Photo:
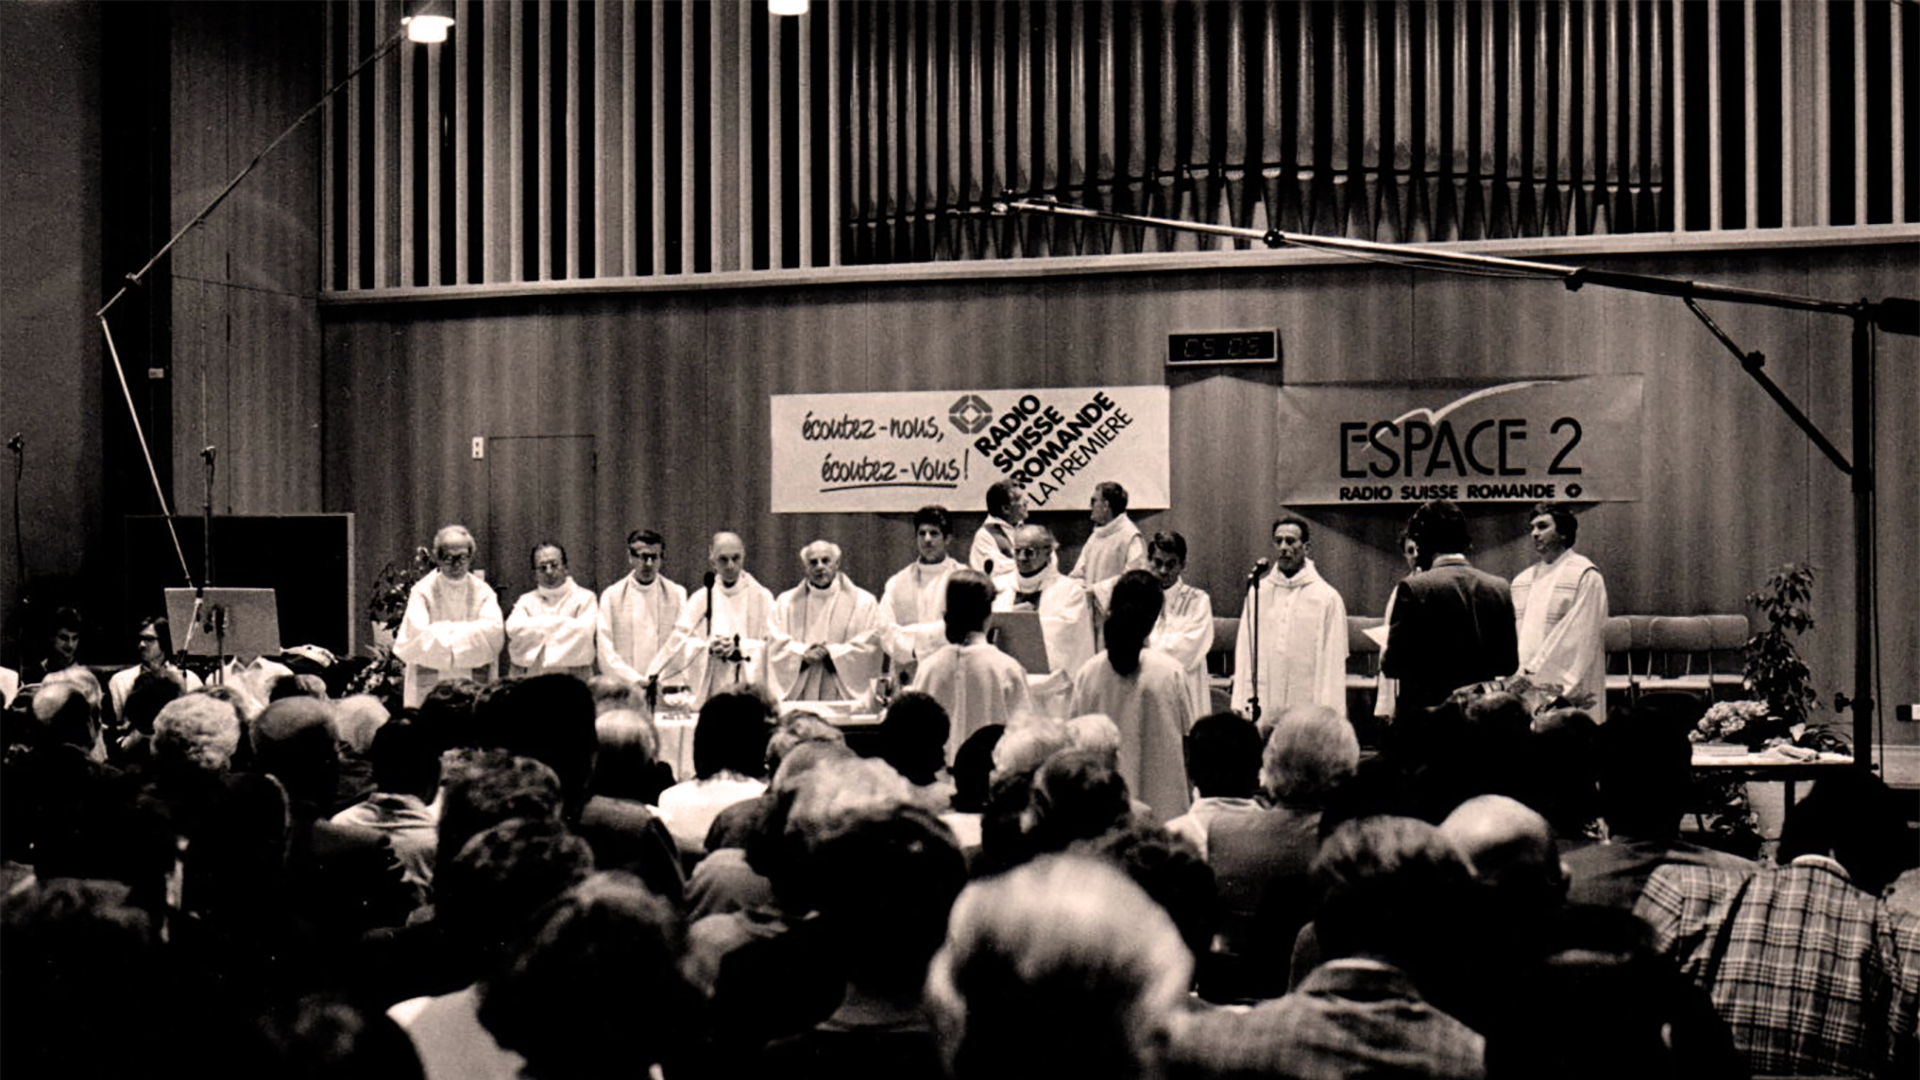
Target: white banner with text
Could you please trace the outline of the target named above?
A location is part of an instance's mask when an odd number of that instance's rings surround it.
[[[1414,503],[1436,498],[1465,502],[1559,500],[1592,502],[1637,500],[1640,496],[1642,376],[1635,374],[1518,381],[1480,388],[1289,387],[1280,391],[1281,501],[1290,505]]]
[[[771,397],[771,504],[773,513],[909,512],[931,503],[956,511],[984,511],[986,489],[999,479],[1014,482],[1034,510],[1085,509],[1098,483],[1112,480],[1127,488],[1131,507],[1161,510],[1169,505],[1169,391],[1164,385],[1085,388],[783,395]]]

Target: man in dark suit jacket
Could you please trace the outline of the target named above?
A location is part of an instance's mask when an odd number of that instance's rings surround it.
[[[1510,675],[1518,666],[1514,610],[1505,580],[1472,567],[1465,556],[1471,545],[1462,511],[1448,500],[1423,503],[1409,522],[1409,535],[1418,548],[1418,570],[1396,588],[1383,673],[1400,680],[1396,724],[1444,701],[1456,688]]]

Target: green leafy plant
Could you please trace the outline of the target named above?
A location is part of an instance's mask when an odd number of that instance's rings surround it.
[[[412,587],[433,568],[432,555],[426,547],[415,549],[410,566],[403,568],[395,562],[388,562],[376,579],[369,603],[368,615],[371,622],[391,632],[397,632],[406,610]]]
[[[1818,696],[1812,685],[1811,675],[1793,641],[1815,624],[1809,606],[1815,568],[1805,563],[1789,563],[1773,571],[1759,590],[1746,596],[1746,601],[1758,609],[1769,624],[1749,638],[1745,645],[1744,684],[1749,691],[1768,704],[1771,714],[1790,729],[1807,723],[1813,710],[1818,709]]]

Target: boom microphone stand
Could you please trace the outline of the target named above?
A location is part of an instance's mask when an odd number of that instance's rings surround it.
[[[1855,606],[1854,694],[1836,694],[1835,711],[1852,709],[1855,766],[1871,770],[1874,654],[1876,477],[1874,467],[1874,330],[1920,337],[1920,300],[1896,297],[1847,301],[1544,262],[1360,240],[1226,226],[1105,211],[1061,203],[1050,198],[1016,198],[1010,194],[992,207],[995,214],[1034,213],[1259,241],[1269,248],[1290,246],[1391,263],[1417,269],[1489,272],[1561,282],[1571,292],[1589,284],[1683,299],[1689,309],[1737,359],[1745,370],[1836,467],[1850,478],[1854,502]],[[1764,354],[1743,351],[1698,307],[1698,300],[1713,300],[1842,316],[1852,320],[1852,452],[1849,460],[1763,371]]]

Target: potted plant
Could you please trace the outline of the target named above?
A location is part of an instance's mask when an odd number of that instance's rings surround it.
[[[374,584],[368,610],[375,646],[390,648],[406,610],[412,587],[433,569],[432,555],[426,547],[415,548],[410,565],[403,568],[393,561],[386,564]]]

